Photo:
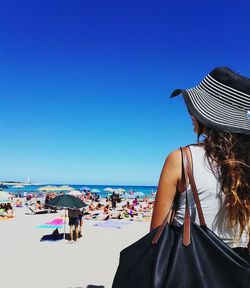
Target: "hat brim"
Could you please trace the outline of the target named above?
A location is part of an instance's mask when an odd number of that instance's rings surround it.
[[[221,131],[225,131],[233,133],[239,133],[246,134],[250,135],[250,120],[247,116],[246,111],[238,108],[227,103],[223,102],[217,97],[215,97],[201,90],[196,88],[186,90],[178,89],[172,93],[171,98],[181,94],[183,95],[184,99],[190,113],[202,123],[207,126],[215,130]]]

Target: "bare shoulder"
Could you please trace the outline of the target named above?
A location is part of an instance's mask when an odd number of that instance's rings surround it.
[[[179,168],[181,167],[182,159],[181,153],[180,149],[177,149],[175,150],[170,153],[169,154],[166,159],[165,162],[163,169],[168,169],[169,167],[174,168]]]
[[[181,149],[177,149],[173,151],[167,156],[167,157],[165,161],[164,167],[167,166],[165,167],[171,166],[173,168],[181,168],[182,162],[182,156]],[[200,148],[204,148],[204,144],[202,143],[198,143],[194,144],[189,144],[188,146],[196,147]]]
[[[167,157],[163,166],[160,178],[160,185],[162,182],[166,182],[173,181],[176,185],[177,181],[181,178],[181,173],[182,167],[181,169],[182,162],[182,158],[180,149],[179,149],[172,151]]]
[[[181,158],[181,153],[180,149],[177,149],[169,153],[169,156],[168,154],[167,159],[169,159],[171,161],[179,161]]]

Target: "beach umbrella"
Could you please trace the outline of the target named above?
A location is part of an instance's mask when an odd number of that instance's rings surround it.
[[[121,188],[116,189],[114,190],[115,194],[121,195],[126,192],[126,190]]]
[[[74,188],[67,185],[63,185],[57,188],[61,190],[59,191],[73,191],[74,189]]]
[[[79,209],[87,206],[82,200],[74,196],[70,195],[59,195],[49,201],[46,205],[48,206],[65,209],[64,222],[64,240],[65,238],[65,227],[66,209]]]
[[[126,193],[122,195],[122,198],[129,199],[134,199],[136,196],[135,197],[133,193],[133,195]]]
[[[56,186],[52,186],[48,185],[50,186],[44,186],[37,189],[35,190],[40,191],[52,191],[52,189],[56,188]]]
[[[98,189],[95,189],[95,188],[90,191],[93,193],[100,193],[102,192]]]
[[[122,188],[118,188],[118,189],[115,190],[121,192],[126,192],[126,190]]]
[[[43,186],[45,187],[41,187],[36,190],[39,191],[48,191],[46,192],[51,191],[51,192],[54,191],[60,192],[63,191],[71,191],[75,189],[69,186]]]
[[[54,207],[61,208],[79,209],[84,207],[87,206],[83,201],[76,197],[71,195],[59,195],[49,201],[46,205]]]
[[[79,190],[82,191],[90,191],[91,189],[90,188],[85,186],[85,187],[80,188]]]
[[[82,193],[81,192],[76,190],[73,190],[69,192],[68,195],[71,195],[77,197],[82,195]]]
[[[11,201],[11,195],[9,193],[2,191],[0,191],[0,203],[10,203]]]
[[[110,187],[108,187],[104,189],[104,191],[108,192],[112,192],[111,193],[115,191],[116,190]]]
[[[132,195],[135,197],[140,196],[138,197],[143,197],[145,194],[142,192],[136,192]]]

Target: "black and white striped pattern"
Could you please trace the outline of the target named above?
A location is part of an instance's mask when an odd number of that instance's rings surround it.
[[[190,110],[194,115],[199,120],[206,125],[219,130],[232,132],[233,133],[239,133],[250,134],[250,95],[246,94],[242,92],[227,86],[211,77],[211,75],[207,75],[203,81],[199,85],[194,88],[183,91],[184,98]]]
[[[196,88],[204,91],[216,98],[218,98],[232,106],[238,107],[239,109],[243,109],[248,110],[250,106],[250,95],[244,93],[227,86],[218,81],[214,79],[209,75],[208,74],[205,78]]]

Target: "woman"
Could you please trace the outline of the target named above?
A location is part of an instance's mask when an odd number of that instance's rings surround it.
[[[23,207],[22,202],[19,198],[18,198],[15,203],[15,207],[19,207],[17,208],[22,207]]]
[[[237,74],[227,67],[219,67],[210,72],[200,84],[194,88],[186,90],[174,90],[172,97],[182,93],[193,122],[194,131],[198,136],[198,144],[190,146],[192,161],[192,169],[206,223],[208,227],[212,230],[226,243],[244,258],[250,262],[249,249],[250,199],[250,79]],[[185,180],[182,169],[182,152],[178,149],[169,154],[162,169],[151,223],[151,230],[159,226],[163,221],[171,207],[177,192],[178,194],[176,206],[177,208],[173,224],[182,226],[185,212],[185,193],[186,189]],[[189,185],[187,191],[190,204],[191,217],[198,223],[193,195]],[[203,136],[203,141],[199,142],[200,136]]]

